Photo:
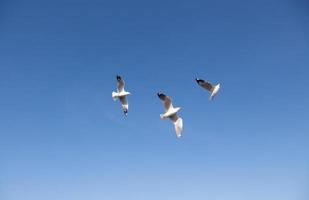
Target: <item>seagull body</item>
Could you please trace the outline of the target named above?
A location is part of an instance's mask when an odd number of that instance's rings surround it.
[[[171,107],[170,109],[163,114],[160,114],[160,118],[163,119],[164,119],[168,118],[177,113],[180,109],[180,107],[173,108]]]
[[[117,92],[112,91],[112,97],[115,102],[118,98],[119,99],[122,105],[123,110],[125,115],[127,116],[128,112],[128,108],[129,106],[127,100],[126,101],[126,96],[130,94],[130,92],[125,91],[124,86],[125,86],[125,82],[124,81],[121,77],[122,76],[117,75],[116,77],[117,81]]]
[[[158,97],[163,101],[166,113],[160,114],[160,118],[162,119],[166,119],[169,118],[174,124],[177,138],[179,138],[181,137],[181,133],[183,128],[183,122],[182,118],[178,117],[177,114],[177,113],[180,109],[180,107],[178,107],[174,108],[172,104],[171,98],[162,93],[157,93]]]
[[[196,82],[202,87],[210,92],[210,95],[209,100],[214,100],[212,99],[216,96],[220,89],[220,83],[216,85],[213,85],[209,82],[202,79],[197,79],[196,77]]]

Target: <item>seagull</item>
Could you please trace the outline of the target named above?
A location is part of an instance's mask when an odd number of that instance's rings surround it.
[[[200,79],[196,78],[196,82],[202,87],[209,91],[211,94],[209,98],[209,100],[213,100],[213,99],[215,96],[219,91],[220,87],[220,83],[214,86],[215,85],[213,85],[209,82],[202,79]]]
[[[121,76],[117,75],[116,77],[117,81],[117,92],[112,91],[112,97],[115,102],[118,98],[119,99],[122,105],[123,111],[125,116],[127,116],[128,112],[128,106],[129,106],[127,101],[125,97],[131,93],[124,90],[125,83]]]
[[[170,97],[165,95],[165,94],[159,92],[158,94],[157,92],[158,97],[163,101],[165,109],[165,113],[164,114],[160,114],[160,118],[163,119],[169,118],[169,119],[173,121],[175,128],[176,133],[176,137],[179,138],[181,137],[181,133],[183,128],[183,122],[182,118],[178,117],[177,114],[177,113],[180,109],[180,107],[178,107],[174,108],[172,104],[171,98]]]

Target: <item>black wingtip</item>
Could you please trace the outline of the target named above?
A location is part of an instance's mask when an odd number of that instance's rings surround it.
[[[166,96],[165,95],[163,92],[159,92],[158,91],[157,96],[161,99],[162,96]]]
[[[201,80],[197,78],[195,79],[198,84],[202,81]]]
[[[121,80],[121,76],[119,75],[117,75],[116,78],[118,81]]]

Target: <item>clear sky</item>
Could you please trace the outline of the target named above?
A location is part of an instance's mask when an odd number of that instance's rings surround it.
[[[41,0],[0,0],[0,200],[156,200],[160,199],[173,200],[307,200],[309,196],[309,25],[309,3],[305,0],[265,0],[253,1],[241,0],[197,1],[167,0],[157,1]],[[156,95],[160,90],[172,97],[174,105],[182,107],[180,114],[184,121],[183,137],[177,141],[172,122],[161,120],[159,116],[164,110],[162,104]],[[112,101],[111,92],[116,89],[116,74],[122,75],[126,82],[126,89],[133,94],[127,98],[130,104],[128,117],[124,117],[119,102]],[[212,102],[208,101],[208,94],[194,82],[195,77],[203,78],[215,83],[221,82],[221,91]]]

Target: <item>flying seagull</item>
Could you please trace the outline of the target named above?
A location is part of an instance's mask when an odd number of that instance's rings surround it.
[[[125,85],[125,83],[121,76],[117,75],[116,77],[117,81],[117,92],[112,91],[112,97],[115,102],[118,98],[119,99],[122,105],[123,111],[125,115],[126,117],[128,113],[128,105],[129,107],[127,100],[126,101],[126,96],[130,94],[130,92],[125,91],[124,87]]]
[[[177,138],[179,138],[181,137],[181,133],[183,128],[183,122],[182,118],[178,117],[177,114],[177,113],[180,109],[180,107],[178,107],[174,108],[172,104],[171,98],[170,97],[165,95],[165,94],[159,92],[158,94],[157,92],[158,97],[163,101],[165,109],[165,113],[164,114],[160,114],[160,118],[163,119],[164,119],[168,118],[172,120],[174,124]]]
[[[196,82],[202,87],[209,91],[211,94],[209,98],[209,100],[212,100],[219,91],[220,87],[220,84],[214,85],[213,85],[209,82],[202,79],[200,79],[196,78]]]

